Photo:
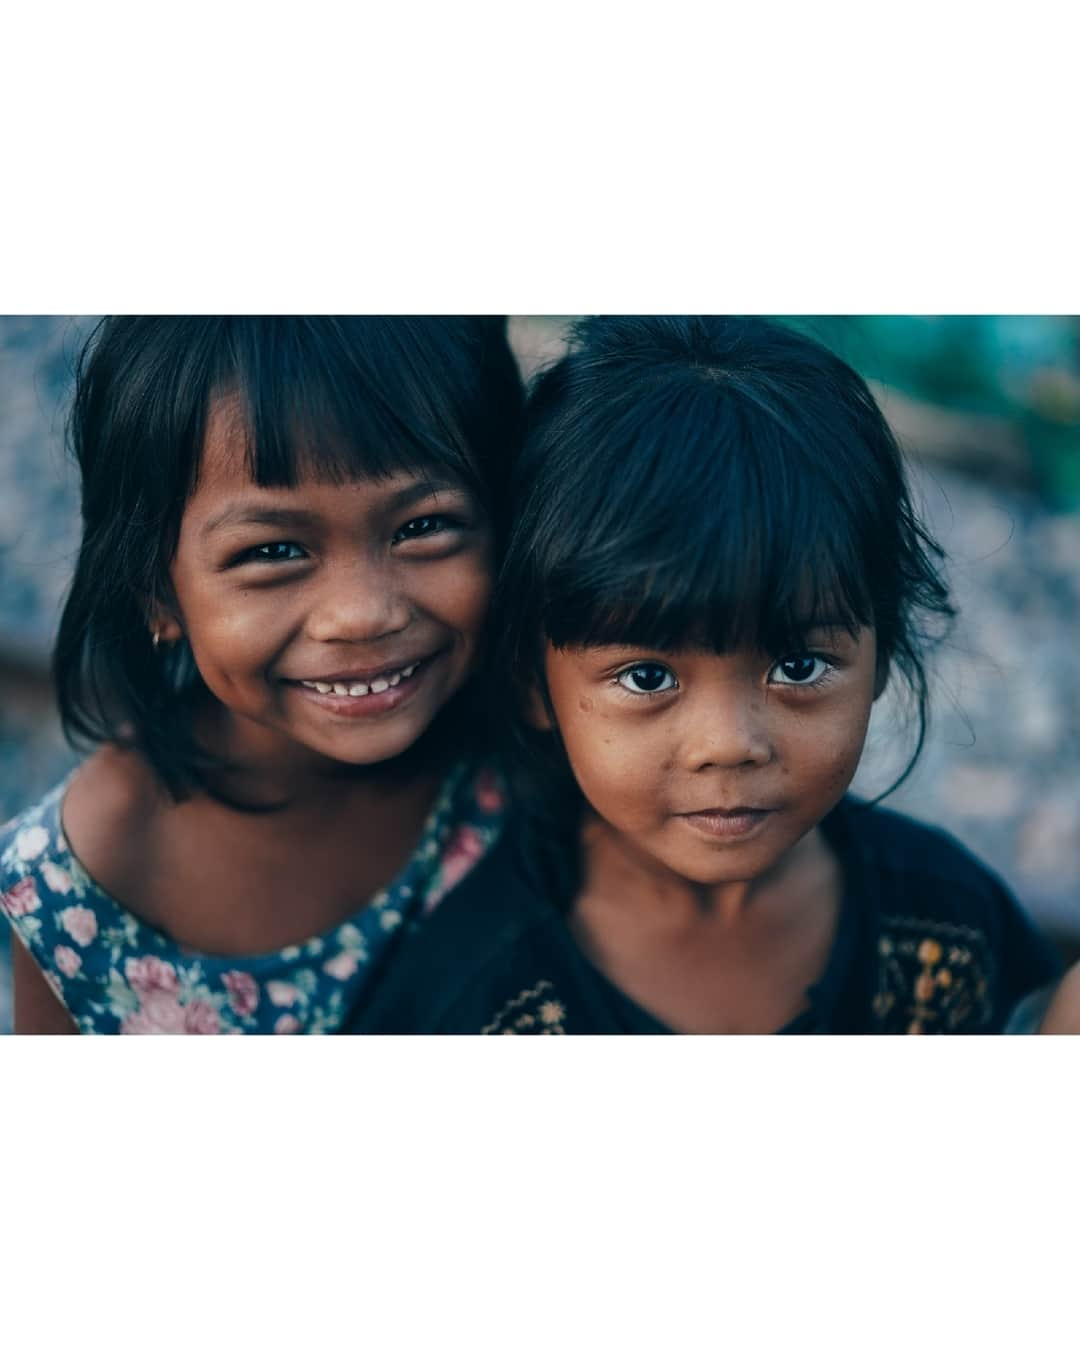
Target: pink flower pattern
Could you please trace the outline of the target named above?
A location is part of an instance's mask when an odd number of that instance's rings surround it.
[[[35,825],[20,831],[15,838],[15,849],[17,857],[23,862],[27,862],[37,858],[48,846],[49,840],[48,830],[39,825]]]
[[[501,814],[506,807],[506,795],[497,775],[489,768],[483,768],[478,772],[475,790],[477,804],[483,812],[490,815]]]
[[[19,918],[30,914],[39,909],[41,904],[33,876],[26,876],[0,896],[0,903],[11,918]]]
[[[73,883],[70,874],[47,859],[41,866],[42,876],[47,886],[54,894],[63,895],[69,893],[73,888]]]
[[[178,990],[179,982],[175,966],[152,956],[137,958],[128,958],[125,963],[124,971],[128,983],[139,995],[143,996],[158,991],[174,993]]]
[[[289,1007],[301,1000],[301,992],[297,986],[287,981],[271,980],[266,984],[266,992],[271,1003],[277,1007]]]
[[[251,1015],[257,1009],[260,993],[258,984],[252,975],[246,971],[232,970],[224,973],[221,978],[223,984],[227,991],[228,1004],[236,1014],[242,1017]]]
[[[347,981],[355,974],[359,964],[359,958],[353,951],[345,950],[323,963],[323,970],[333,978],[342,981]]]
[[[184,1011],[184,1030],[186,1034],[215,1035],[221,1031],[222,1025],[221,1019],[213,1004],[203,999],[196,999],[186,1005]]]
[[[81,946],[86,947],[94,940],[98,932],[98,926],[96,916],[93,910],[83,905],[76,905],[64,909],[57,915],[60,926]]]
[[[76,974],[82,965],[82,957],[69,946],[59,944],[54,949],[53,958],[58,969],[66,976],[70,978]]]
[[[461,825],[451,837],[444,852],[440,883],[431,889],[425,904],[425,913],[430,913],[442,898],[468,874],[486,851],[485,835],[473,825]]]
[[[150,989],[143,995],[139,1009],[125,1019],[120,1028],[122,1034],[183,1034],[185,1030],[185,1010],[174,993],[158,989]]]
[[[96,885],[70,853],[59,815],[65,783],[0,830],[0,908],[83,1033],[141,1035],[210,1035],[244,1033],[326,1033],[339,1029],[370,973],[395,949],[396,930],[412,925],[472,869],[499,837],[506,798],[499,777],[489,769],[456,771],[447,782],[410,862],[376,903],[361,909],[333,931],[266,956],[221,960],[186,949],[132,915]]]

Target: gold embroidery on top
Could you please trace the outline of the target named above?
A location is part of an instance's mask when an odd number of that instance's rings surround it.
[[[501,1034],[506,1035],[526,1034],[557,1035],[566,1035],[564,1023],[566,1015],[565,1006],[554,996],[554,988],[550,981],[543,979],[530,989],[525,990],[509,1001],[481,1031],[483,1035]]]
[[[985,933],[962,926],[898,916],[884,919],[878,945],[878,986],[871,1006],[879,1031],[918,1034],[980,1030],[993,1015],[989,994],[993,964]]]

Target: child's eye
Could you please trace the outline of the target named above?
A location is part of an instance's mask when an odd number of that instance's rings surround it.
[[[430,537],[460,527],[461,522],[449,516],[440,514],[431,514],[412,519],[398,529],[392,538],[395,543]]]
[[[799,653],[784,658],[773,665],[769,673],[769,681],[776,684],[809,686],[821,683],[834,668],[832,663],[819,656],[808,653]]]
[[[237,564],[250,561],[263,562],[277,562],[292,561],[304,558],[306,554],[302,547],[290,541],[277,541],[245,550],[236,560]]]
[[[625,669],[616,676],[617,683],[630,692],[638,694],[650,694],[668,691],[678,687],[678,682],[669,668],[658,663],[644,662]]]

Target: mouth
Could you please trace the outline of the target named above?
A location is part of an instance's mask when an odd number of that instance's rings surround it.
[[[366,670],[340,671],[316,679],[285,680],[285,684],[294,689],[303,697],[337,714],[352,717],[376,714],[396,708],[415,691],[434,662],[442,655],[441,651],[409,663]]]
[[[317,679],[287,681],[323,695],[333,694],[339,697],[363,698],[384,693],[413,677],[420,668],[430,663],[435,657],[428,657],[410,663],[366,672],[339,672]]]
[[[757,832],[774,812],[774,808],[758,808],[746,806],[741,806],[729,809],[710,809],[693,812],[679,813],[679,818],[683,819],[693,828],[714,838],[744,838]]]

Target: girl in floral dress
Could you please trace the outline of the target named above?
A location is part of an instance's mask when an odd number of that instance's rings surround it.
[[[475,318],[110,318],[93,335],[79,364],[70,436],[82,475],[83,539],[53,658],[60,710],[68,737],[94,751],[71,777],[0,831],[0,909],[13,927],[16,1032],[152,1033],[334,1032],[374,972],[392,960],[399,942],[486,853],[502,826],[503,792],[486,754],[476,689],[509,453],[520,413],[520,380],[500,322]]]

